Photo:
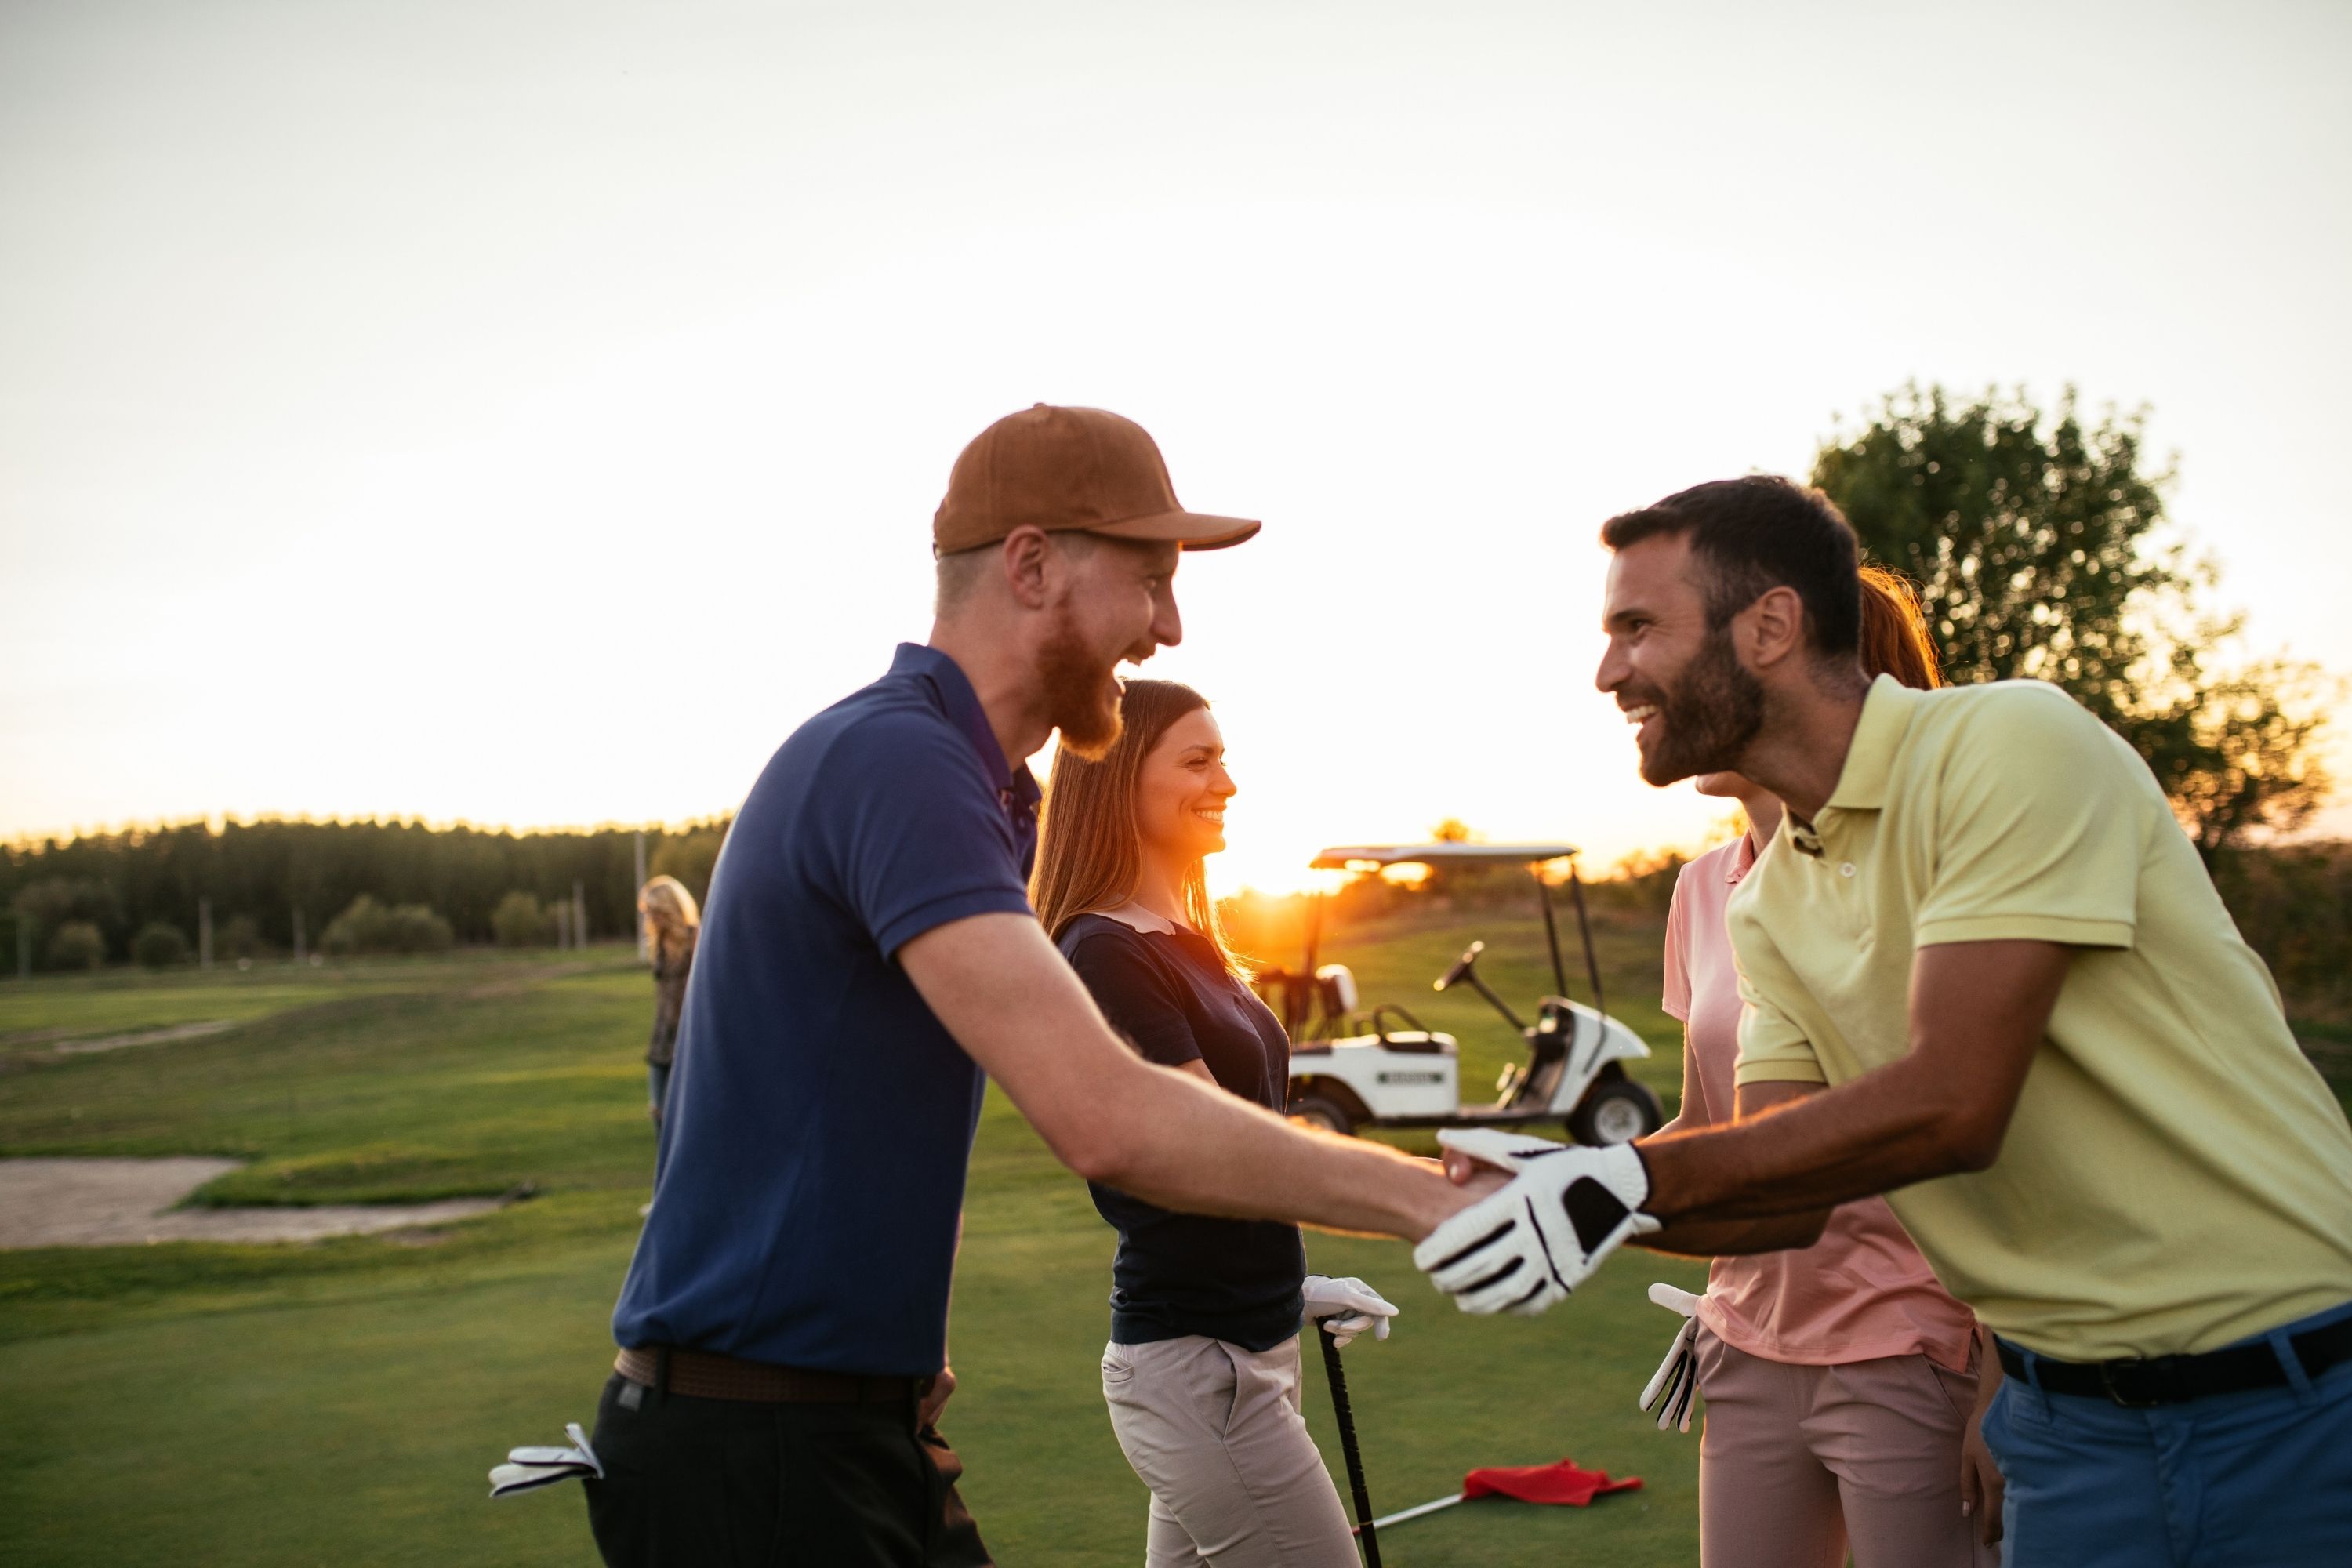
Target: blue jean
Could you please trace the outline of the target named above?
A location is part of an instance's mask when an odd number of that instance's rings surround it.
[[[2004,1563],[2014,1568],[2280,1568],[2352,1564],[2352,1363],[2339,1363],[2314,1382],[2285,1350],[2284,1337],[2352,1316],[2351,1304],[2294,1322],[2245,1342],[2272,1342],[2293,1380],[2290,1385],[2149,1408],[2127,1408],[2096,1397],[2046,1394],[2029,1379],[2008,1378],[1982,1421],[1982,1434],[2006,1478]]]
[[[667,1095],[673,1065],[667,1063],[648,1063],[649,1101],[653,1119],[658,1126],[664,1113]]]

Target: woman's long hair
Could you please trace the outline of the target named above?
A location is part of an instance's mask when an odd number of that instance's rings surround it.
[[[666,874],[655,876],[640,889],[636,905],[646,920],[649,953],[658,968],[688,949],[698,932],[699,916],[697,903],[690,892],[674,878]]]
[[[1120,736],[1100,759],[1089,761],[1064,749],[1056,754],[1043,800],[1038,853],[1031,884],[1031,901],[1047,934],[1057,941],[1070,921],[1083,913],[1109,911],[1131,900],[1140,884],[1144,850],[1137,816],[1137,783],[1143,761],[1179,719],[1210,705],[1198,692],[1178,682],[1132,679],[1123,684]],[[1245,973],[1227,942],[1205,882],[1204,861],[1194,859],[1179,884],[1186,921],[1211,943],[1231,973]]]
[[[1862,597],[1861,662],[1869,675],[1889,674],[1907,688],[1930,689],[1944,685],[1939,657],[1927,627],[1921,598],[1911,581],[1885,567],[1873,564],[1861,567]]]

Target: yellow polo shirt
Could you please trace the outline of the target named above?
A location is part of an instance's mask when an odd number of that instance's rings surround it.
[[[1920,1183],[1887,1198],[1945,1286],[1997,1332],[2039,1352],[2075,1362],[2208,1350],[2352,1300],[2352,1131],[2336,1100],[2291,1037],[2270,973],[2241,937],[2150,772],[2125,742],[2055,687],[2023,680],[1917,692],[1883,677],[1871,689],[1836,789],[1810,831],[1787,819],[1727,907],[1745,1002],[1737,1081],[1848,1082],[1909,1052],[1908,982],[1917,947],[2015,938],[2063,942],[2077,950],[1996,1163],[1989,1170]]]

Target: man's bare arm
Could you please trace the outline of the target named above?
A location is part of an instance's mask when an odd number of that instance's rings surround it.
[[[1654,1252],[1702,1259],[1805,1247],[1816,1239],[1826,1211],[1818,1218],[1812,1215],[1775,1216],[1769,1219],[1685,1223],[1650,1236],[1631,1238],[1630,1244]],[[1677,1115],[1653,1137],[1704,1131],[1717,1124],[1711,1121],[1700,1089],[1696,1053],[1686,1025],[1683,1055],[1682,1093]],[[1738,1115],[1753,1115],[1784,1102],[1796,1092],[1815,1090],[1820,1086],[1770,1084],[1738,1091]]]
[[[1818,1240],[1832,1210],[1822,1208],[1752,1219],[1694,1219],[1675,1222],[1653,1236],[1633,1238],[1633,1244],[1660,1253],[1706,1258],[1720,1256],[1742,1256],[1809,1247]],[[1750,1085],[1738,1090],[1737,1121],[1743,1121],[1822,1092],[1822,1085],[1779,1082]],[[1667,1137],[1678,1131],[1702,1131],[1713,1125],[1701,1117],[1695,1119],[1687,1111],[1654,1137]],[[1652,1146],[1645,1142],[1641,1147],[1646,1154]]]
[[[1418,1239],[1486,1188],[1469,1192],[1448,1182],[1437,1166],[1372,1142],[1308,1132],[1189,1073],[1146,1063],[1114,1034],[1076,977],[1032,918],[986,913],[950,922],[907,942],[898,958],[928,1005],[967,1052],[997,1080],[1060,1160],[1076,1173],[1169,1208],[1234,1217],[1284,1220]]]
[[[1923,947],[1915,958],[1909,1001],[1911,1049],[1904,1058],[1845,1084],[1727,1128],[1654,1139],[1640,1145],[1651,1178],[1646,1210],[1676,1228],[1699,1222],[1800,1215],[1946,1174],[1985,1169],[1995,1161],[2028,1069],[2046,1034],[2050,1016],[2071,960],[2071,948],[2041,941],[2000,941]]]

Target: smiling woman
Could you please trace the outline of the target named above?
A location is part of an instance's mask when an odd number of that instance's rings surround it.
[[[1339,1500],[1301,1417],[1299,1334],[1302,1318],[1325,1319],[1337,1344],[1373,1327],[1381,1338],[1394,1309],[1359,1280],[1308,1276],[1297,1226],[1175,1214],[1100,1184],[1090,1184],[1097,1209],[1119,1233],[1102,1383],[1115,1436],[1150,1493],[1146,1563],[1167,1568],[1215,1557],[1238,1568],[1352,1568],[1356,1556]],[[1203,874],[1205,857],[1224,849],[1226,805],[1236,793],[1217,721],[1198,692],[1174,682],[1134,679],[1123,689],[1121,737],[1097,761],[1065,754],[1045,796],[1032,902],[1108,1021],[1149,1060],[1197,1076],[1271,1110],[1287,1102],[1289,1043],[1278,1020],[1252,992],[1219,927]]]
[[[1056,938],[1078,914],[1110,911],[1135,901],[1159,907],[1209,941],[1228,970],[1239,970],[1224,941],[1206,883],[1205,857],[1224,847],[1224,806],[1236,789],[1223,766],[1223,742],[1205,699],[1189,687],[1169,681],[1132,679],[1125,683],[1120,704],[1121,739],[1105,757],[1088,761],[1066,748],[1058,758],[1042,805],[1039,859],[1032,882],[1032,901],[1047,933]]]

